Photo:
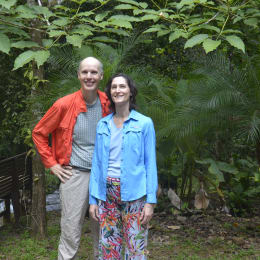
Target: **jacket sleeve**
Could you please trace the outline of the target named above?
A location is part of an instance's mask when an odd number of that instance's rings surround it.
[[[57,128],[60,122],[62,110],[60,106],[58,106],[56,102],[46,113],[43,117],[38,123],[33,130],[32,134],[32,138],[41,157],[42,161],[46,168],[49,168],[58,163],[55,159],[48,141],[49,135],[51,133]]]
[[[146,188],[147,192],[147,198],[146,202],[149,203],[157,203],[156,194],[158,186],[157,168],[156,161],[156,141],[155,132],[152,120],[149,117],[149,121],[145,124],[144,139],[144,161],[146,170],[147,186]]]
[[[92,159],[92,163],[90,179],[89,186],[89,204],[97,204],[97,200],[95,196],[93,196],[98,190],[97,176],[99,172],[98,161],[98,135],[96,130],[96,135],[95,146],[93,155]],[[98,130],[98,125],[97,128]]]

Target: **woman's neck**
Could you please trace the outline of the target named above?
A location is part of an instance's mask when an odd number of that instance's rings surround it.
[[[116,106],[115,108],[115,112],[114,117],[120,119],[127,119],[130,113],[129,109],[129,105],[127,106],[119,106],[121,107]]]
[[[122,127],[124,122],[126,121],[129,116],[130,112],[129,110],[129,106],[125,106],[123,107],[116,107],[115,112],[113,118],[114,122],[117,127],[117,128],[121,128]]]

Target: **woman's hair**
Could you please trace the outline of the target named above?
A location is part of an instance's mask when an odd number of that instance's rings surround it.
[[[114,113],[115,111],[115,105],[112,99],[111,94],[111,86],[113,79],[119,77],[123,77],[126,81],[130,89],[130,93],[131,93],[130,97],[129,106],[129,110],[136,109],[137,105],[136,104],[136,96],[138,92],[134,82],[133,81],[128,75],[121,73],[116,73],[118,74],[114,74],[109,80],[106,86],[105,92],[110,102],[110,108]]]

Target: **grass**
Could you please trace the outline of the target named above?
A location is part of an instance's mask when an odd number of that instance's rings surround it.
[[[260,250],[257,244],[252,243],[248,248],[244,248],[231,241],[226,241],[220,236],[207,237],[198,235],[195,228],[182,227],[182,232],[171,231],[167,231],[165,226],[153,219],[151,230],[149,234],[149,255],[148,259],[158,260],[169,260],[167,259],[181,260],[248,260],[246,259],[260,260]],[[0,260],[52,260],[57,259],[57,250],[60,232],[59,221],[60,219],[59,212],[48,213],[48,238],[43,240],[35,240],[31,237],[29,228],[23,227],[15,230],[12,225],[6,225],[0,229]],[[78,255],[78,259],[92,259],[92,241],[90,235],[88,218],[86,220],[83,229],[82,239]],[[225,224],[225,228],[230,229],[230,225]],[[24,219],[21,224],[26,225],[26,221]]]

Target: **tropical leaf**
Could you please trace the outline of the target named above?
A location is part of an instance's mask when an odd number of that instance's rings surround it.
[[[19,41],[14,43],[13,44],[12,42],[11,47],[22,49],[26,48],[39,47],[39,46],[36,42],[28,41]]]
[[[52,22],[53,24],[58,26],[61,27],[65,26],[70,23],[69,19],[64,17],[65,18],[60,18],[55,20]]]
[[[181,30],[178,30],[174,31],[174,32],[170,34],[169,39],[169,41],[170,43],[175,40],[181,38],[179,37],[187,38],[188,36],[189,35],[185,32]]]
[[[131,0],[118,0],[118,2],[129,4],[136,6],[139,6],[139,3],[137,1]]]
[[[0,0],[0,5],[5,8],[9,10],[10,8],[16,4],[17,0],[2,0],[1,2]]]
[[[1,51],[7,54],[9,53],[11,45],[9,38],[4,34],[0,33],[0,51]]]
[[[122,20],[130,22],[139,22],[140,20],[141,19],[132,16],[124,15],[115,15],[111,16],[108,20],[108,21],[119,20],[121,21]]]
[[[50,55],[50,52],[45,50],[40,50],[35,52],[34,53],[34,58],[37,64],[37,66],[38,68],[44,64],[46,62]]]
[[[225,36],[226,40],[230,43],[230,45],[234,46],[236,48],[242,50],[245,54],[245,45],[241,38],[237,36],[233,35],[229,36]]]
[[[79,35],[67,35],[66,38],[67,42],[71,44],[76,47],[79,47],[80,48],[82,44],[82,42],[84,38],[85,37],[83,37]]]
[[[121,27],[129,29],[132,29],[133,28],[130,22],[125,20],[113,19],[115,20],[110,20],[109,23],[115,26]]]
[[[221,44],[221,40],[217,41],[213,40],[209,38],[208,38],[204,40],[203,43],[203,47],[206,53],[208,53],[212,51],[217,49],[217,47]]]
[[[203,42],[204,40],[208,38],[208,34],[200,34],[196,35],[191,38],[186,42],[184,47],[185,49],[188,48],[194,47],[194,46],[199,44]]]
[[[14,66],[13,70],[15,70],[19,68],[20,68],[34,59],[34,55],[35,53],[33,51],[29,50],[27,51],[26,51],[22,53],[15,59]]]
[[[99,22],[103,21],[103,19],[111,12],[108,11],[104,11],[106,12],[103,12],[99,14],[98,13],[95,17],[95,21],[97,22]]]
[[[116,11],[117,9],[120,10],[127,10],[136,8],[132,5],[128,4],[121,4],[115,7]]]
[[[256,28],[258,27],[258,19],[256,18],[251,18],[244,20],[244,22],[245,24],[253,27]]]
[[[92,38],[93,41],[108,42],[113,43],[117,43],[117,40],[110,38],[106,36],[99,36]]]
[[[66,32],[65,31],[57,30],[50,30],[48,33],[50,37],[57,37],[62,35],[66,35]]]

